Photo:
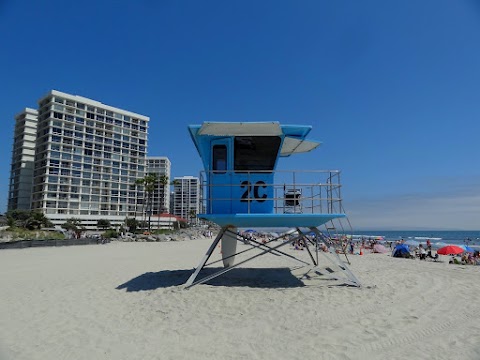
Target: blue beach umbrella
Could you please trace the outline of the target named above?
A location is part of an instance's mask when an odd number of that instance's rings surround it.
[[[463,249],[467,252],[475,252],[473,251],[475,250],[470,247],[466,245],[459,245],[459,247]]]
[[[398,244],[395,246],[395,250],[404,250],[409,251],[408,245],[404,244]]]
[[[391,256],[396,257],[397,257],[399,254],[401,258],[401,254],[410,254],[409,248],[408,245],[404,244],[397,244],[394,249]]]

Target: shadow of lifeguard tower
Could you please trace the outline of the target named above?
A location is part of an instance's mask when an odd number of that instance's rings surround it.
[[[221,229],[199,264],[185,284],[186,288],[208,281],[225,273],[240,265],[266,254],[272,254],[285,257],[316,273],[336,278],[343,278],[346,285],[360,286],[359,282],[339,256],[333,239],[319,230],[320,226],[345,217],[341,204],[339,172],[331,170],[315,170],[275,171],[279,158],[310,151],[321,143],[305,139],[312,126],[294,125],[281,125],[277,122],[207,122],[202,125],[189,125],[189,132],[203,162],[204,170],[201,174],[202,212],[197,217],[218,224]],[[281,235],[266,242],[247,240],[236,230],[246,228],[287,228]],[[224,268],[203,278],[197,279],[203,268],[208,266],[207,262],[220,241]],[[301,243],[308,253],[311,263],[280,250],[284,245]],[[235,263],[235,256],[251,250],[258,250],[254,255]],[[250,244],[250,249],[237,252],[237,242]],[[328,267],[320,266],[319,255],[324,255],[328,260]]]

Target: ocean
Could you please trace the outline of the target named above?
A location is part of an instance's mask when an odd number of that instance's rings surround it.
[[[398,230],[394,231],[388,230],[353,230],[352,232],[346,231],[346,235],[353,235],[353,238],[357,239],[363,236],[365,238],[382,236],[386,241],[409,240],[415,240],[421,243],[426,243],[427,239],[430,239],[432,245],[438,247],[450,244],[459,245],[465,245],[473,246],[476,248],[480,248],[480,231],[458,231],[418,230]],[[267,232],[273,231],[280,234],[286,229],[268,228],[259,228],[256,230]],[[325,228],[320,226],[319,230],[324,232]]]
[[[383,231],[377,230],[375,231],[354,231],[354,235],[359,235],[367,237],[370,236],[383,236],[386,241],[408,240],[412,239],[421,242],[425,242],[428,238],[433,244],[440,243],[460,245],[466,244],[471,245],[480,245],[480,231],[416,231],[412,230],[390,231]]]
[[[353,230],[352,232],[348,231],[345,232],[346,235],[353,235],[353,238],[358,240],[359,238],[364,237],[368,240],[369,237],[383,237],[385,241],[397,241],[402,239],[407,240],[415,240],[421,243],[425,243],[429,238],[433,246],[437,248],[446,245],[468,245],[473,247],[476,249],[480,249],[480,231],[455,231],[421,230],[398,230],[394,231],[388,230]],[[280,234],[285,231],[285,228],[257,228],[256,230],[267,233],[272,232]],[[324,233],[325,229],[323,226],[318,229]]]

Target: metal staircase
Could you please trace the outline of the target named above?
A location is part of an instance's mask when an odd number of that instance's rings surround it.
[[[324,231],[325,236],[330,239],[337,239],[336,246],[344,255],[347,261],[350,264],[347,254],[347,249],[348,243],[343,244],[348,235],[353,235],[353,230],[349,218],[345,217],[346,218],[338,218],[330,220],[321,227]],[[342,204],[340,178],[340,172],[331,175],[327,179],[327,188],[326,186],[328,209],[328,213],[341,213],[345,214],[345,210]],[[323,232],[320,228],[319,230]],[[338,179],[334,178],[338,177]]]

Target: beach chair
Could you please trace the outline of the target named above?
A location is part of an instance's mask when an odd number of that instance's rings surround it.
[[[288,214],[297,213],[302,213],[301,199],[301,195],[302,193],[301,189],[286,189],[284,193],[284,213],[290,213]]]
[[[426,258],[429,258],[436,262],[438,260],[439,256],[438,254],[435,254],[435,256],[432,256],[432,253],[430,249],[427,253]]]

